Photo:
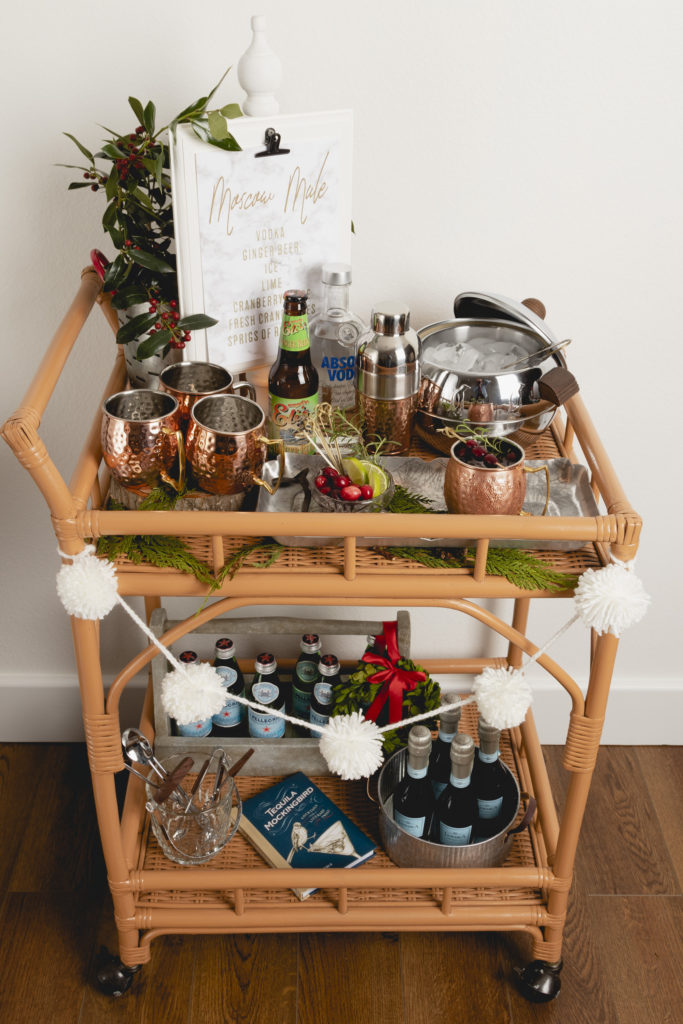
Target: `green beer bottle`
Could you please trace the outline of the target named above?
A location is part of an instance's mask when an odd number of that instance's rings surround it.
[[[270,370],[268,379],[269,397],[268,433],[271,438],[282,438],[288,451],[307,454],[312,451],[311,445],[296,435],[304,413],[314,411],[318,403],[318,374],[311,360],[309,332],[307,314],[307,294],[303,291],[292,290],[285,292],[278,356]]]

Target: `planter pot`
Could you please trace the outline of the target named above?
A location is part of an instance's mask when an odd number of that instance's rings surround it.
[[[155,390],[159,390],[159,375],[165,367],[179,361],[183,358],[182,350],[170,349],[166,355],[156,354],[143,360],[138,359],[136,354],[139,346],[146,336],[128,342],[123,345],[126,368],[131,387]],[[147,305],[139,305],[118,311],[119,323],[122,327],[135,317],[146,311]]]

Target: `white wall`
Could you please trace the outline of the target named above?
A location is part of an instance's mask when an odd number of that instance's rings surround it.
[[[483,288],[519,298],[534,294],[544,298],[554,333],[574,339],[568,358],[632,502],[646,519],[638,569],[654,600],[647,619],[622,640],[612,704],[623,713],[609,739],[656,741],[664,721],[669,743],[679,737],[673,714],[682,693],[678,651],[681,481],[677,407],[681,373],[680,281],[683,228],[681,128],[683,12],[677,0],[598,0],[454,3],[350,0],[342,5],[204,0],[98,5],[81,0],[57,4],[26,2],[7,13],[0,45],[3,107],[2,271],[3,363],[0,420],[14,410],[95,246],[109,249],[100,227],[101,196],[66,192],[69,174],[54,164],[78,162],[64,130],[96,146],[99,124],[130,126],[127,95],[153,99],[165,120],[212,86],[248,45],[250,14],[267,13],[270,40],[285,62],[282,112],[353,107],[355,115],[353,305],[366,317],[375,298],[397,294],[411,306],[415,326],[447,316],[457,291]],[[30,479],[3,445],[0,455],[3,491],[0,565],[6,594],[0,625],[0,734],[3,738],[78,735],[69,623],[55,597],[56,547],[45,505]],[[114,349],[107,327],[97,322],[67,371],[40,429],[66,478],[75,462],[77,434],[90,419]],[[104,669],[111,675],[139,642],[129,621],[113,614],[105,628]],[[578,625],[553,652],[580,681],[585,681],[584,638]],[[532,613],[532,637],[542,642],[565,619],[569,605],[550,601]],[[448,642],[419,614],[415,653],[448,652]],[[234,70],[217,97],[224,102],[242,99]],[[645,700],[664,715],[642,715]]]

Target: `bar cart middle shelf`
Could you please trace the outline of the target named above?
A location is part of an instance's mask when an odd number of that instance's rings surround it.
[[[137,970],[150,959],[152,939],[167,933],[413,930],[522,931],[530,935],[533,961],[519,972],[524,994],[539,1002],[558,994],[563,929],[580,829],[597,754],[618,642],[611,634],[589,637],[589,684],[585,695],[568,673],[545,653],[537,661],[568,694],[570,708],[564,765],[571,777],[561,818],[557,813],[532,713],[502,737],[502,757],[518,779],[522,792],[535,797],[539,808],[532,824],[517,836],[511,855],[503,867],[470,869],[397,868],[379,847],[374,859],[353,870],[270,869],[239,834],[204,868],[179,867],[164,858],[150,830],[142,783],[130,777],[122,813],[118,811],[114,776],[123,769],[119,720],[120,695],[135,676],[148,667],[158,652],[150,645],[123,668],[106,694],[100,664],[99,622],[73,618],[72,625],[92,783],[119,938],[119,957],[104,975],[104,988],[113,993],[125,990]],[[485,571],[488,547],[503,539],[572,540],[583,545],[574,551],[543,551],[541,556],[555,568],[577,575],[607,563],[611,555],[627,561],[635,556],[642,522],[627,500],[579,394],[573,396],[543,435],[521,437],[528,458],[564,457],[587,466],[593,492],[603,511],[598,516],[527,520],[505,516],[439,516],[439,533],[446,538],[473,537],[477,545],[473,569],[431,569],[355,543],[374,532],[397,539],[434,533],[428,515],[323,515],[290,513],[278,517],[278,534],[328,537],[332,522],[342,544],[287,548],[270,569],[244,568],[222,584],[215,601],[190,618],[170,624],[162,640],[167,646],[200,627],[223,629],[219,619],[243,607],[311,606],[440,607],[469,616],[497,633],[505,645],[500,657],[429,659],[418,649],[414,655],[431,673],[479,673],[486,665],[517,666],[538,648],[526,635],[530,600],[571,598],[571,592],[524,591]],[[246,540],[273,534],[272,515],[266,512],[163,511],[116,511],[105,509],[108,481],[101,465],[98,408],[70,483],[62,478],[39,435],[40,422],[68,356],[97,301],[114,327],[116,316],[102,296],[95,272],[84,271],[78,292],[17,412],[3,425],[3,436],[46,497],[60,550],[73,555],[104,535],[149,534],[181,536],[193,553],[217,572]],[[205,597],[206,588],[187,575],[118,559],[116,565],[121,596],[142,595],[149,618],[164,597]],[[363,830],[378,838],[375,807],[368,802],[364,783],[347,783],[329,775],[315,780]],[[496,598],[514,599],[510,624],[476,602]],[[120,353],[105,389],[104,397],[125,387],[125,365]],[[152,740],[155,736],[151,683],[144,702],[140,727]],[[240,793],[246,798],[274,780],[239,775]],[[319,887],[319,892],[300,903],[290,887]],[[469,706],[463,710],[463,729],[473,733],[477,715]],[[432,452],[416,448],[413,454],[429,457]]]

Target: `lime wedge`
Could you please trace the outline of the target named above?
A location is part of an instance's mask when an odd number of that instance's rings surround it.
[[[353,457],[342,459],[343,470],[353,484],[357,486],[362,486],[368,482],[367,472],[369,464]]]
[[[374,496],[376,497],[381,494],[387,489],[389,481],[387,476],[382,468],[372,463],[366,463],[367,471],[367,483],[372,487]]]

